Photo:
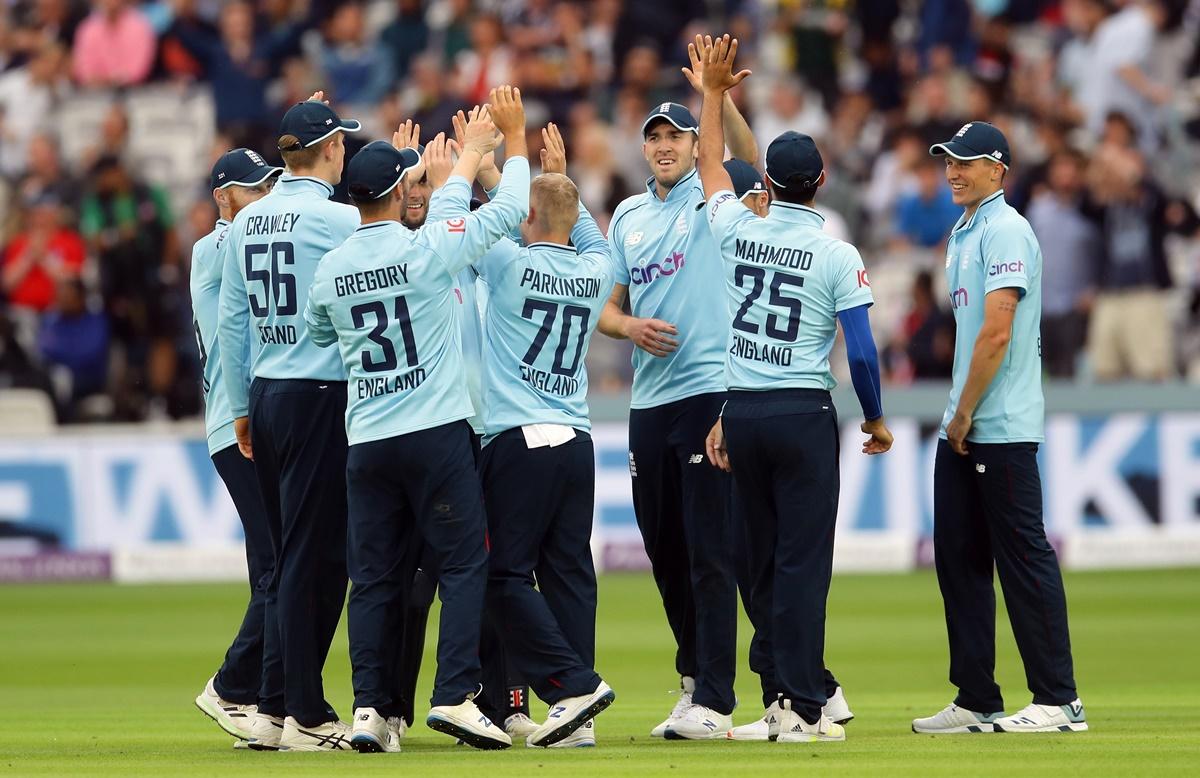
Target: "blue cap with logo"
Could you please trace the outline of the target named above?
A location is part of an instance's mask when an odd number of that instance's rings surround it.
[[[723,165],[731,180],[735,194],[741,199],[748,195],[766,191],[762,175],[751,164],[739,159],[731,159],[724,162]]]
[[[356,120],[342,120],[331,107],[320,101],[310,100],[295,104],[286,112],[281,122],[279,133],[280,137],[290,135],[296,137],[299,141],[287,147],[280,147],[280,151],[290,151],[309,147],[331,136],[338,131],[358,132],[361,128],[361,123]]]
[[[236,148],[223,154],[214,165],[211,172],[211,189],[222,189],[232,186],[254,187],[263,183],[273,176],[282,172],[282,168],[269,165],[257,152],[246,148]]]
[[[786,131],[771,142],[766,153],[766,175],[774,186],[785,191],[792,191],[814,184],[824,170],[823,161],[815,142],[811,136],[793,131]]]
[[[346,176],[350,197],[357,202],[367,202],[384,197],[400,183],[408,172],[421,164],[421,157],[415,149],[408,148],[396,149],[388,142],[380,140],[369,143],[356,153],[349,163]]]
[[[658,119],[663,119],[682,131],[698,133],[698,122],[690,111],[683,105],[671,102],[664,102],[651,111],[642,125],[642,132],[644,137],[651,124]]]
[[[964,125],[951,140],[931,146],[928,153],[935,156],[948,155],[960,160],[987,159],[1003,164],[1007,169],[1012,161],[1008,143],[1002,132],[993,125],[980,121],[974,121]]]

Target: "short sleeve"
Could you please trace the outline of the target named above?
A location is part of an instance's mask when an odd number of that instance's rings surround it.
[[[874,300],[865,266],[857,249],[848,244],[843,244],[839,259],[835,265],[837,276],[833,281],[833,292],[835,311],[840,312],[864,305],[873,305]]]
[[[1029,288],[1029,278],[1034,259],[1030,237],[1024,230],[1014,229],[1008,225],[999,225],[986,234],[981,242],[982,256],[985,278],[985,294],[1004,288],[1018,288],[1022,299]]]
[[[627,287],[631,284],[631,279],[625,256],[625,251],[623,233],[610,226],[609,234],[610,254],[610,260],[612,264],[615,283],[621,284]],[[616,216],[612,221],[615,225]]]

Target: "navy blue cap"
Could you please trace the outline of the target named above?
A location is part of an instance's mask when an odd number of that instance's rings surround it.
[[[396,149],[387,141],[378,140],[368,144],[358,151],[349,162],[346,175],[349,194],[356,202],[365,202],[382,198],[394,189],[409,171],[421,164],[421,156],[412,148]]]
[[[356,120],[342,120],[331,107],[322,102],[311,100],[293,105],[285,114],[281,122],[279,136],[292,135],[299,139],[301,145],[288,148],[280,148],[281,151],[309,147],[339,131],[358,132],[361,128],[361,123]]]
[[[652,122],[660,118],[664,119],[680,130],[698,133],[698,122],[689,110],[681,104],[670,102],[664,102],[651,111],[642,125],[642,132],[644,137]]]
[[[269,165],[257,152],[246,148],[236,148],[223,154],[214,165],[211,172],[211,189],[222,189],[232,186],[244,186],[249,187],[258,186],[273,176],[282,172],[282,168]]]
[[[748,195],[766,191],[762,175],[751,164],[739,159],[731,159],[724,162],[723,165],[731,180],[735,194],[741,199]]]
[[[815,183],[824,169],[822,157],[812,137],[795,131],[787,131],[778,136],[769,146],[766,153],[766,176],[779,189],[790,191]]]
[[[935,156],[948,155],[961,160],[971,160],[983,158],[1003,164],[1007,169],[1012,161],[1008,143],[1002,132],[994,126],[985,122],[975,121],[964,125],[951,140],[931,146],[928,153]]]

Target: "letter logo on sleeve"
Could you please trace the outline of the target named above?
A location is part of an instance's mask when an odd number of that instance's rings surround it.
[[[720,206],[724,203],[737,197],[731,192],[725,192],[715,199],[711,205],[709,216],[710,222],[715,219]]]
[[[457,233],[461,234],[465,233],[465,218],[461,217],[455,217],[457,218],[448,219],[446,223],[448,227],[448,233]]]
[[[867,271],[864,269],[857,271],[857,283],[858,287],[870,287]]]

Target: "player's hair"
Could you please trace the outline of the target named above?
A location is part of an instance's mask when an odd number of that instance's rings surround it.
[[[578,216],[579,195],[577,187],[571,179],[561,173],[542,173],[531,182],[530,200],[535,212],[535,222],[542,231],[555,233],[568,232],[573,228]]]
[[[325,146],[333,142],[338,133],[334,135],[308,147],[304,147],[298,137],[289,134],[279,137],[278,147],[285,165],[289,171],[308,170],[315,166],[319,159]]]
[[[392,207],[394,200],[395,190],[381,197],[373,199],[364,197],[362,200],[357,197],[352,189],[350,192],[350,198],[359,211],[360,215],[363,219],[372,218],[376,218],[382,215]]]
[[[787,189],[772,185],[775,199],[792,204],[806,205],[812,202],[815,198],[818,187],[817,181],[807,182],[807,180],[804,184]]]

